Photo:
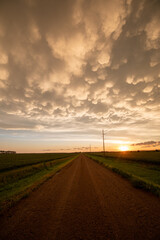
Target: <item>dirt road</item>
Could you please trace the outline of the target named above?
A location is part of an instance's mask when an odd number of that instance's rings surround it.
[[[74,239],[89,240],[87,239],[97,240],[101,239],[106,240],[126,239],[128,240],[132,239],[137,240],[141,239],[145,240],[149,239],[156,240],[160,240],[160,200],[149,194],[134,188],[125,180],[91,160],[81,154],[79,157],[44,184],[27,198],[23,200],[13,208],[4,216],[0,220],[0,239],[11,240],[50,240],[54,239],[59,240],[70,240]]]

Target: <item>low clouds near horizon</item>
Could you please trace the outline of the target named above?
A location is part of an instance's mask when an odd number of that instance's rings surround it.
[[[160,4],[158,0],[131,0],[115,0],[111,1],[101,0],[17,0],[13,1],[7,0],[0,0],[0,128],[4,136],[4,131],[12,133],[23,134],[28,131],[45,133],[50,132],[64,132],[69,131],[73,134],[72,138],[82,135],[86,138],[99,136],[102,128],[108,130],[108,139],[123,139],[132,142],[159,141],[160,113]]]
[[[146,141],[148,142],[144,142],[133,144],[131,145],[133,146],[137,146],[144,147],[145,149],[146,145],[148,147],[159,147],[160,145],[160,141],[155,142],[157,141]]]

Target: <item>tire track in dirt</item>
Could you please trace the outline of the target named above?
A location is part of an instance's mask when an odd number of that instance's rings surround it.
[[[29,239],[36,240],[43,239],[53,240],[83,239],[81,240],[97,239],[116,240],[120,239],[127,240],[137,239],[135,240],[145,239],[160,240],[160,202],[158,198],[148,193],[133,188],[129,182],[107,169],[81,154],[78,158],[45,183],[27,198],[23,200],[9,211],[6,215],[0,218],[0,239],[17,240]]]
[[[57,233],[57,239],[61,240],[64,239],[109,239],[112,235],[110,229],[110,224],[105,217],[97,195],[93,186],[93,183],[90,176],[88,172],[88,168],[86,166],[86,161],[83,155],[80,160],[80,168],[75,177],[69,197],[66,203],[66,207],[63,214],[61,224],[58,232]]]

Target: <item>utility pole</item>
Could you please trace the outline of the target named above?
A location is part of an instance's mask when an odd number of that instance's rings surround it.
[[[90,146],[90,154],[91,152],[91,144]]]
[[[104,135],[104,130],[102,130],[102,134],[103,144],[103,151],[105,157],[105,142],[104,138],[105,134]]]

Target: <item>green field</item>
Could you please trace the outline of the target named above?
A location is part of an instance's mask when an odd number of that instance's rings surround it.
[[[26,166],[33,165],[35,164],[53,160],[67,157],[72,155],[69,153],[35,153],[30,154],[0,154],[0,172],[13,169],[20,168]]]
[[[105,157],[116,158],[120,158],[124,159],[129,160],[140,162],[155,164],[160,165],[160,151],[123,151],[125,152],[121,151],[123,152],[105,152]],[[100,156],[104,156],[104,153],[100,152],[98,152],[93,154]]]
[[[29,194],[29,192],[36,188],[47,179],[54,175],[58,171],[63,167],[73,160],[78,155],[74,153],[51,153],[49,154],[4,154],[0,155],[0,212],[5,209],[12,205],[20,199]]]
[[[95,153],[87,154],[89,157],[108,168],[126,178],[132,183],[135,187],[140,188],[153,193],[158,196],[160,196],[160,152],[149,151],[147,152],[126,152],[120,153],[122,152],[106,153],[104,157],[102,153]]]

